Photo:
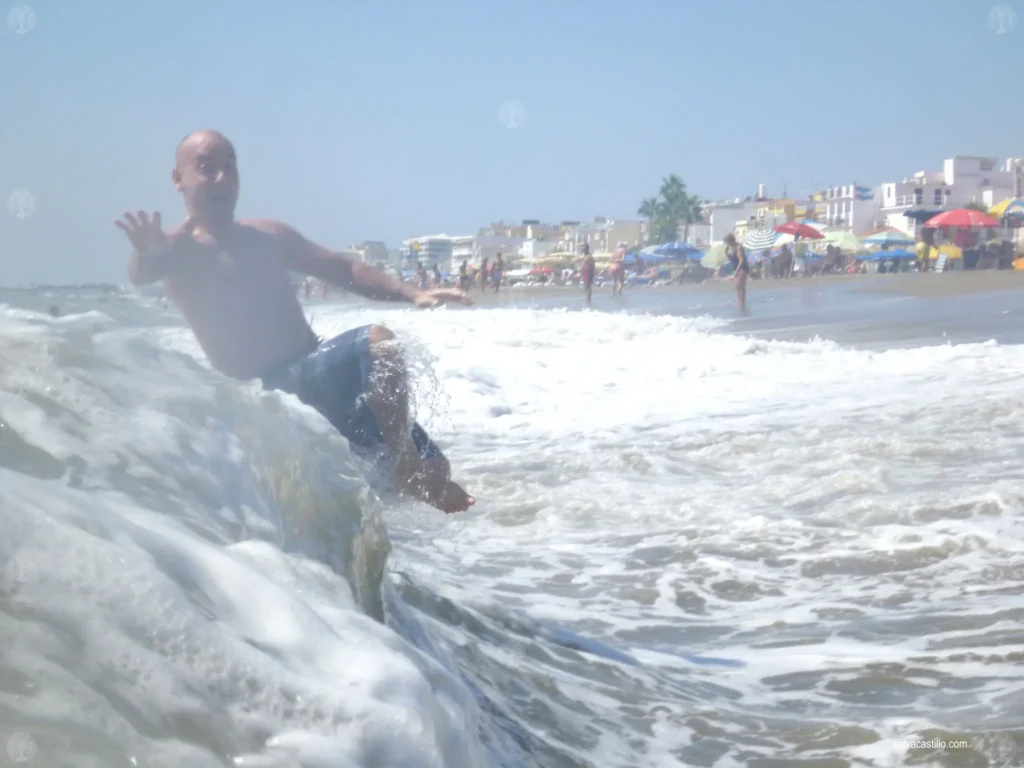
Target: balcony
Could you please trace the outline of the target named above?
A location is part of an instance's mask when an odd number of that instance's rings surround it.
[[[884,209],[901,208],[921,207],[933,204],[925,202],[925,196],[909,194],[910,195],[895,195],[891,202],[884,197],[882,206]],[[941,203],[937,205],[941,206]]]

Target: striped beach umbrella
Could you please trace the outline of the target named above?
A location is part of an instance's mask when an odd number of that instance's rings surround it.
[[[771,248],[779,237],[778,233],[771,230],[756,230],[747,234],[743,241],[744,248],[749,251],[756,251]]]

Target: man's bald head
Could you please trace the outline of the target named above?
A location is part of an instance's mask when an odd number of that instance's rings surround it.
[[[219,145],[228,148],[234,155],[234,148],[230,141],[218,131],[210,129],[204,129],[192,132],[183,138],[177,145],[175,156],[175,166],[180,168],[185,160],[201,146]]]
[[[188,214],[194,219],[214,225],[222,225],[232,222],[239,193],[239,179],[235,151],[230,141],[222,134],[213,130],[200,130],[189,134],[180,141],[177,147],[172,178],[176,188],[182,193]]]

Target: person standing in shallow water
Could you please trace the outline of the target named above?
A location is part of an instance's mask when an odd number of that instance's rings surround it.
[[[491,283],[496,294],[499,290],[504,270],[504,264],[502,254],[499,252],[491,269]]]
[[[744,247],[736,241],[734,234],[730,233],[725,236],[726,254],[732,268],[733,278],[735,284],[738,304],[741,314],[749,314],[746,303],[746,284],[750,271],[750,267]]]
[[[199,131],[184,138],[178,145],[171,179],[185,202],[186,219],[169,232],[164,232],[160,213],[127,212],[114,224],[124,232],[132,247],[127,276],[135,286],[163,282],[168,296],[179,306],[213,368],[239,381],[260,378],[264,387],[289,392],[322,413],[357,451],[384,458],[392,465],[397,490],[449,513],[467,510],[476,500],[451,479],[449,461],[410,414],[406,363],[392,332],[381,324],[351,329],[325,342],[310,327],[289,278],[290,271],[320,279],[372,299],[409,303],[419,308],[432,308],[447,302],[472,303],[466,295],[456,289],[419,290],[349,255],[333,252],[304,238],[297,230],[275,219],[235,220],[235,211],[240,187],[236,154],[230,142],[217,131]]]
[[[585,300],[588,307],[592,306],[592,292],[596,269],[596,263],[590,251],[589,243],[583,243],[582,248],[584,259],[581,268],[581,278],[585,293]]]
[[[627,244],[624,242],[620,242],[612,257],[611,263],[612,289],[612,294],[621,294],[623,290],[625,282],[625,259],[627,251]]]

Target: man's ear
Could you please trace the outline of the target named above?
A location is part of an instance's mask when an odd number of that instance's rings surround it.
[[[180,190],[181,179],[181,175],[178,169],[174,168],[171,175],[172,176],[172,180],[176,189]]]

